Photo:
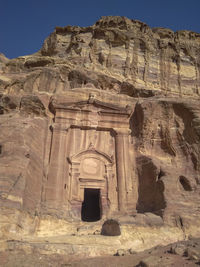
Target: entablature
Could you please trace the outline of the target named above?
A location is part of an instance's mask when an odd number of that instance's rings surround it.
[[[129,121],[133,111],[131,107],[127,104],[126,107],[119,106],[109,103],[100,101],[93,96],[95,95],[90,94],[88,100],[76,102],[68,102],[67,99],[63,100],[59,98],[53,98],[51,102],[51,108],[55,115],[55,124],[68,124],[71,128],[74,127],[85,128],[83,127],[98,128],[110,129],[117,128],[129,128]]]

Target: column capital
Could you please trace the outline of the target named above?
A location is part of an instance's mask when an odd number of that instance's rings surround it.
[[[128,128],[113,128],[114,132],[115,132],[116,136],[122,136],[120,135],[127,136],[131,134],[131,130]]]
[[[65,124],[55,123],[51,125],[50,128],[52,130],[55,132],[67,132],[69,130],[70,126],[69,124]]]

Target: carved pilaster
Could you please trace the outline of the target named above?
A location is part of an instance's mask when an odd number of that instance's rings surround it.
[[[128,129],[114,129],[115,130],[116,154],[116,168],[117,172],[118,192],[118,197],[119,211],[124,212],[126,212],[126,178],[127,174],[125,164],[126,164],[125,160],[127,160],[127,154],[126,156],[127,150],[128,137],[130,133],[130,130]]]
[[[50,158],[48,174],[48,178],[46,188],[46,194],[45,199],[47,203],[50,202],[54,206],[60,203],[62,203],[63,197],[64,182],[62,181],[64,180],[65,168],[66,161],[65,160],[67,132],[69,127],[65,125],[59,124],[54,124],[52,127],[52,140]]]

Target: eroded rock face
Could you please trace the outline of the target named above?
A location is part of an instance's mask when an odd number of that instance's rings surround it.
[[[55,31],[46,39],[41,50],[34,55],[22,57],[8,61],[1,55],[1,62],[6,63],[2,67],[2,73],[0,78],[3,89],[10,93],[22,90],[26,92],[36,92],[40,91],[59,92],[71,88],[84,87],[88,84],[100,89],[111,90],[117,93],[124,93],[132,96],[143,95],[150,96],[161,91],[167,95],[176,94],[180,96],[199,96],[200,74],[199,68],[200,64],[200,34],[188,31],[182,31],[174,32],[170,29],[158,28],[151,29],[148,25],[139,21],[131,20],[124,17],[103,17],[92,26],[84,28],[74,26],[56,27]]]
[[[84,233],[99,233],[103,222],[108,219],[118,220],[122,228],[119,241],[127,249],[124,239],[134,243],[135,247],[141,250],[142,243],[145,248],[161,243],[162,236],[164,244],[186,238],[190,235],[199,235],[200,176],[200,111],[199,100],[200,74],[200,34],[186,31],[174,32],[168,29],[157,28],[153,30],[143,23],[122,17],[103,17],[92,26],[85,28],[67,26],[63,28],[59,27],[46,39],[42,48],[36,54],[9,60],[0,54],[0,177],[1,237],[7,238],[19,234],[49,236],[56,234],[76,235],[82,226],[82,220],[87,223],[93,221],[97,228],[90,231],[85,228]],[[142,234],[136,237],[134,227]],[[156,235],[157,239],[152,243],[151,238]]]

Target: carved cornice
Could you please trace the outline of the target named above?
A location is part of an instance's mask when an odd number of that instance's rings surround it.
[[[99,108],[99,113],[111,113],[122,114],[130,116],[132,114],[132,110],[131,106],[127,105],[126,107],[121,107],[117,105],[115,105],[111,103],[103,102],[95,98],[96,97],[92,94],[90,94],[88,100],[76,102],[58,101],[60,100],[56,99],[53,98],[49,106],[50,109],[52,113],[56,114],[56,110],[58,109],[75,111],[92,112],[90,111],[92,110],[88,109],[88,106],[92,105],[98,108]]]

